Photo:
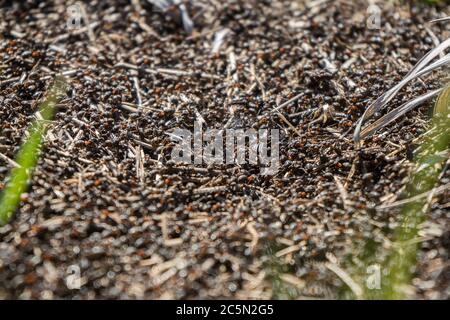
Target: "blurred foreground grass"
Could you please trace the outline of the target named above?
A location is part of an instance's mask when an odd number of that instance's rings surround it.
[[[374,243],[366,244],[364,256],[362,258],[364,269],[359,271],[367,272],[368,268],[378,263],[380,267],[380,289],[370,289],[364,284],[364,298],[371,299],[385,299],[396,300],[408,298],[408,288],[411,284],[417,262],[417,257],[420,241],[419,233],[421,224],[426,220],[426,214],[430,208],[435,186],[439,181],[441,174],[445,170],[448,157],[448,149],[450,145],[450,86],[447,86],[441,94],[435,106],[435,112],[429,131],[424,135],[422,143],[417,149],[414,160],[415,168],[411,175],[403,197],[406,201],[401,211],[401,218],[400,223],[395,232],[394,240],[388,253],[379,252],[386,248],[379,247]],[[382,263],[377,262],[378,257],[385,257]],[[360,274],[355,277],[360,279],[367,278]]]
[[[0,227],[8,222],[20,204],[21,195],[27,190],[29,181],[39,158],[41,148],[41,144],[44,137],[48,121],[53,119],[55,107],[65,92],[66,83],[64,77],[57,77],[51,87],[44,101],[41,105],[36,115],[36,119],[32,124],[29,130],[29,134],[20,149],[16,158],[16,163],[19,165],[11,171],[7,184],[0,197]]]
[[[409,291],[417,263],[417,256],[421,240],[419,233],[422,224],[426,219],[426,214],[430,208],[436,185],[446,168],[446,162],[449,156],[448,151],[450,144],[450,84],[441,94],[435,106],[435,113],[428,132],[423,136],[421,145],[417,148],[414,160],[415,168],[410,176],[410,180],[403,195],[404,203],[400,213],[399,226],[395,229],[390,246],[386,247],[371,238],[362,243],[356,243],[352,255],[345,258],[342,262],[341,276],[345,273],[346,278],[351,280],[343,284],[339,294],[340,299],[372,299],[395,300],[410,298]],[[292,271],[280,258],[275,257],[276,245],[272,244],[265,253],[267,260],[265,267],[267,278],[272,283],[273,299],[299,299],[299,294],[294,288],[283,283],[282,276]]]
[[[413,276],[413,268],[416,264],[417,251],[419,247],[418,234],[420,224],[425,221],[434,193],[434,187],[438,182],[448,157],[448,148],[450,144],[450,85],[440,95],[435,107],[436,111],[432,123],[431,129],[418,149],[415,159],[416,168],[407,187],[405,195],[406,199],[416,199],[406,204],[401,211],[402,221],[396,232],[396,236],[392,251],[384,266],[387,272],[384,282],[382,280],[382,290],[373,296],[376,298],[391,299],[402,299],[406,297],[405,286],[410,284]]]

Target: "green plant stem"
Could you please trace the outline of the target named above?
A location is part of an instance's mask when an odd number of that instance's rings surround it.
[[[53,119],[55,107],[65,90],[65,79],[58,76],[55,80],[45,100],[39,108],[39,113],[40,117],[34,121],[29,130],[29,136],[21,147],[15,160],[19,166],[15,168],[11,171],[8,183],[0,198],[0,225],[2,226],[8,222],[20,204],[21,196],[27,190],[29,181],[39,158],[41,148],[41,144],[46,131],[47,123]]]

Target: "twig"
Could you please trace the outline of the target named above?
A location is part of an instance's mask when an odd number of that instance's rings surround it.
[[[183,243],[183,239],[181,238],[170,239],[169,237],[168,224],[167,219],[168,221],[167,214],[165,213],[163,213],[161,217],[161,227],[164,243],[164,245],[168,247],[177,246]]]
[[[278,258],[279,258],[283,256],[297,251],[301,249],[305,244],[303,241],[299,243],[283,249],[279,251],[274,255]]]
[[[81,13],[86,24],[88,36],[91,43],[91,44],[95,46],[96,42],[96,40],[95,35],[93,31],[93,27],[91,26],[90,21],[85,6],[81,1],[77,2],[77,3],[80,8]]]
[[[142,104],[142,100],[140,92],[139,80],[135,75],[133,78],[133,82],[136,94],[136,98],[138,107],[141,108]]]
[[[151,74],[158,74],[175,76],[180,77],[199,77],[207,79],[218,80],[222,80],[221,76],[212,75],[207,73],[201,72],[191,72],[177,69],[161,68],[149,69],[151,68],[145,68],[144,71]],[[116,68],[124,68],[138,70],[138,66],[129,63],[121,62],[113,66]]]
[[[246,225],[247,230],[248,230],[252,237],[252,239],[249,245],[250,248],[251,250],[253,254],[256,250],[259,239],[259,235],[254,226],[254,222],[251,222]]]
[[[401,206],[405,204],[417,201],[423,198],[427,198],[430,194],[437,195],[446,191],[450,189],[450,183],[448,183],[444,185],[433,189],[410,198],[398,201],[390,204],[382,205],[377,207],[377,210],[381,210],[396,207]]]
[[[281,109],[296,101],[301,98],[304,94],[305,93],[300,93],[289,100],[283,103],[270,111],[269,110],[269,114],[275,112],[276,112]]]
[[[342,184],[337,176],[333,176],[340,194],[343,202],[343,206],[345,210],[348,210],[348,196],[347,192],[345,188]]]
[[[349,276],[347,272],[346,272],[342,269],[336,264],[328,262],[325,265],[328,269],[336,274],[352,291],[355,295],[357,299],[361,299],[363,296],[363,291],[361,287]]]
[[[5,155],[1,153],[0,154],[0,158],[7,162],[14,167],[18,168],[21,167],[19,164]]]

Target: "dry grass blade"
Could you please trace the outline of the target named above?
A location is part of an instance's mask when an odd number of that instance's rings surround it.
[[[434,23],[441,22],[450,21],[450,17],[446,17],[442,18],[436,19],[430,21],[430,23]]]
[[[411,110],[415,107],[419,105],[438,94],[443,90],[441,89],[437,89],[421,96],[411,101],[406,103],[390,112],[384,116],[373,123],[369,125],[362,130],[360,134],[360,138],[363,139],[370,135],[379,129],[384,127],[406,113]]]
[[[325,265],[329,270],[333,272],[349,287],[356,297],[357,299],[361,299],[363,296],[364,291],[363,290],[351,277],[346,271],[341,268],[336,264],[328,262]]]
[[[450,37],[434,49],[430,51],[417,63],[413,69],[409,71],[407,75],[395,86],[382,95],[368,107],[359,121],[355,129],[354,138],[355,142],[357,143],[363,138],[361,130],[363,123],[371,117],[393,99],[398,92],[409,82],[438,68],[442,66],[447,65],[450,61],[450,55],[445,56],[430,65],[426,67],[430,62],[450,46]],[[414,104],[415,107],[418,104]]]

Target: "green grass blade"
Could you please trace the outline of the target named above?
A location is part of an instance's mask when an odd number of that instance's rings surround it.
[[[11,171],[9,179],[5,189],[0,197],[0,227],[8,222],[20,204],[21,195],[27,190],[30,178],[39,158],[41,148],[41,144],[46,130],[46,123],[53,118],[55,107],[65,90],[66,84],[64,78],[58,76],[55,80],[45,100],[40,107],[39,111],[40,117],[33,122],[30,128],[28,137],[21,147],[15,160],[19,166]]]
[[[429,205],[427,197],[418,199],[404,206],[401,212],[402,219],[400,225],[397,229],[395,235],[395,242],[393,242],[393,249],[385,262],[383,268],[387,274],[382,283],[382,291],[369,293],[368,296],[372,298],[395,300],[407,298],[405,288],[410,285],[413,277],[414,267],[416,265],[419,246],[417,242],[420,226],[426,219],[426,214],[429,209]],[[449,111],[450,101],[449,99],[450,87],[447,87],[441,94],[436,104],[436,109],[440,111],[435,114],[432,124],[434,130],[432,135],[424,140],[415,159],[417,169],[413,173],[407,187],[405,197],[410,198],[431,191],[435,186],[438,181],[447,157],[438,156],[450,146],[450,124]]]

